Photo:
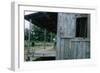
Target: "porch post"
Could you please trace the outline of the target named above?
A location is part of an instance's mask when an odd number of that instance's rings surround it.
[[[30,40],[31,32],[31,22],[32,22],[30,18],[29,23],[29,30],[28,34],[29,32],[28,37],[28,57],[30,61],[32,61],[31,52],[30,53],[31,49],[30,43],[31,39]]]

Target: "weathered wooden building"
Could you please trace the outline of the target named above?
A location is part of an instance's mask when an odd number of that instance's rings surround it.
[[[58,13],[58,22],[57,26],[58,24],[57,30],[58,28],[57,33],[57,59],[77,59],[90,58],[90,16],[87,14],[78,14],[68,13],[70,14],[66,13],[68,14],[64,13]]]
[[[89,14],[73,13],[64,13],[60,12],[56,13],[52,12],[38,12],[33,14],[27,15],[25,15],[25,19],[28,20],[32,20],[32,24],[33,23],[40,27],[47,29],[49,31],[56,33],[57,37],[56,44],[57,42],[56,47],[56,58],[57,60],[70,59],[83,59],[90,58],[90,16]]]

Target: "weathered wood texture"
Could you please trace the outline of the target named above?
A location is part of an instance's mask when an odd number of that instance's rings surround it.
[[[64,39],[64,45],[65,43],[64,48],[64,52],[63,56],[64,54],[64,59],[79,59],[90,58],[90,44],[89,40],[81,39],[73,39],[69,41],[68,40],[70,39]]]
[[[64,13],[58,13],[58,22],[57,27],[58,25],[57,30],[57,57],[55,58],[59,59],[63,59],[64,57],[64,53],[65,51],[64,47],[65,43],[64,40],[66,39],[62,39],[66,37],[67,38],[71,38],[75,37],[75,14],[73,14],[69,13],[71,14],[66,13],[68,14]],[[68,40],[70,39],[66,40],[66,44],[67,42],[66,46],[67,48],[65,49],[68,49],[69,43],[70,40]],[[67,52],[66,55],[68,54]]]
[[[75,22],[76,24],[75,20],[76,22],[75,18],[75,14],[69,13],[65,14],[67,13],[58,13],[58,25],[59,29],[58,30],[59,32],[57,33],[60,33],[61,38],[62,37],[69,37],[70,38],[75,37]]]
[[[76,29],[76,19],[75,14],[69,13],[58,13],[58,17],[57,32],[57,51],[56,58],[59,59],[77,59],[90,58],[90,41],[88,37],[88,39],[86,38],[76,38],[75,35],[76,31],[75,33]],[[89,29],[89,26],[88,27]]]

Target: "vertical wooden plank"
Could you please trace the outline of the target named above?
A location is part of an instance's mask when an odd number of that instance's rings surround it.
[[[76,48],[73,46],[76,44],[72,41],[71,42],[70,54],[70,58],[72,59],[74,55],[74,52],[76,51],[72,51]]]
[[[76,59],[77,57],[77,42],[72,42],[73,44],[72,45],[73,57],[71,58]]]
[[[86,44],[86,49],[87,47],[86,52],[86,58],[90,58],[90,44],[89,40]]]
[[[77,51],[77,59],[80,59],[81,57],[81,51],[82,45],[80,41],[78,41],[77,45],[76,45],[78,50]]]
[[[82,48],[82,57],[83,59],[86,58],[86,48],[87,50],[86,45],[87,42],[85,41],[83,42],[82,43],[83,47]]]
[[[60,58],[60,52],[61,42],[60,31],[61,27],[60,29],[61,25],[62,15],[62,13],[58,13],[58,14],[57,27],[57,39],[56,52],[56,59],[59,60]]]
[[[70,39],[68,38],[66,39],[64,39],[64,59],[70,59],[71,57],[70,58],[71,53],[70,49],[71,51],[70,44]]]
[[[61,39],[61,43],[60,52],[60,59],[63,60],[64,58],[64,45],[65,47],[64,40],[66,39]]]
[[[84,41],[80,41],[81,44],[79,48],[80,52],[81,52],[80,59],[83,59],[84,57],[85,49],[85,45]]]
[[[56,52],[56,59],[59,60],[60,58],[60,48],[61,44],[60,46],[61,42],[61,37],[60,39],[59,34],[57,34],[57,39]]]

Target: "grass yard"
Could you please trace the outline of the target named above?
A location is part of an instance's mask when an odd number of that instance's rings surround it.
[[[45,42],[47,43],[41,42],[36,42],[33,47],[31,44],[30,47],[26,46],[28,47],[24,47],[24,56],[26,58],[24,58],[26,62],[29,55],[30,56],[31,54],[32,58],[31,59],[33,60],[37,60],[39,57],[41,59],[39,56],[39,53],[42,58],[43,56],[43,54],[47,54],[48,56],[54,54],[55,53],[54,50],[55,52],[54,46],[55,46],[53,42]],[[37,56],[35,55],[33,57],[33,54],[38,54]],[[28,43],[27,44],[28,46]],[[47,58],[47,57],[46,56],[46,58]],[[43,59],[44,59],[44,58],[43,57]]]

